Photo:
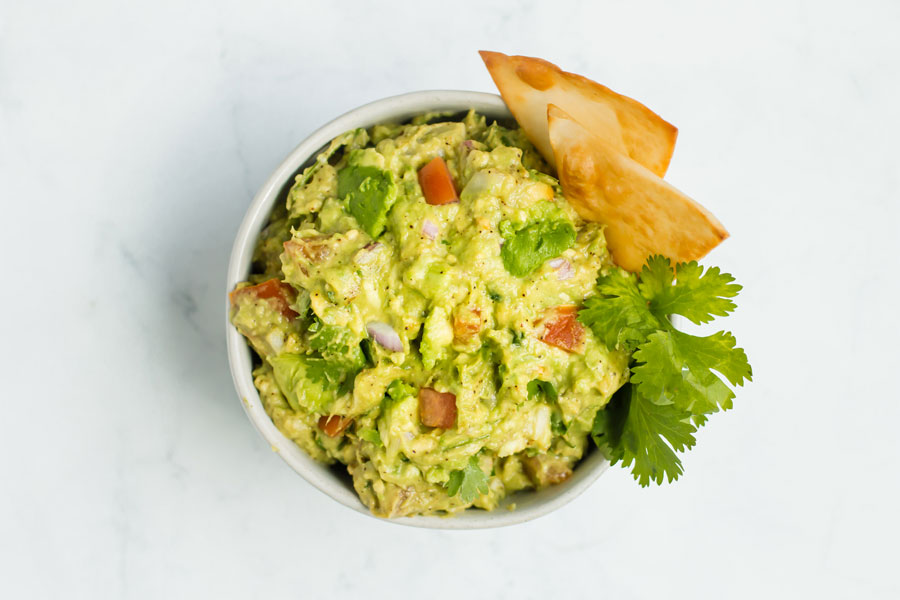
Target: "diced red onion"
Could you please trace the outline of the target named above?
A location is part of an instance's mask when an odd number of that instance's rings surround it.
[[[375,259],[376,253],[382,245],[380,242],[372,242],[364,247],[363,249],[356,254],[354,261],[356,264],[363,265],[370,263]]]
[[[373,321],[368,323],[366,326],[367,333],[379,344],[388,350],[395,352],[403,351],[403,345],[401,340],[398,335],[392,327],[386,323]]]
[[[470,150],[475,147],[474,146],[475,144],[474,140],[473,140],[468,139],[463,142],[463,144],[466,148]]]
[[[425,219],[422,224],[421,233],[433,241],[438,234],[439,230],[438,225],[429,219]]]
[[[550,266],[557,271],[557,280],[562,281],[567,280],[573,277],[575,273],[570,261],[560,258],[549,261]]]

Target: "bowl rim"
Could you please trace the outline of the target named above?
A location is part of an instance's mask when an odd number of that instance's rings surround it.
[[[226,295],[225,308],[226,346],[233,382],[245,413],[260,434],[292,469],[317,489],[350,509],[383,522],[421,528],[461,530],[503,527],[529,521],[553,512],[581,494],[600,477],[610,464],[599,451],[588,453],[579,463],[569,481],[540,491],[529,491],[507,497],[501,505],[492,511],[469,509],[450,517],[430,516],[397,517],[388,519],[376,517],[360,501],[355,491],[325,466],[314,460],[278,430],[265,411],[253,382],[251,348],[229,320],[229,303]],[[425,112],[442,110],[463,111],[471,108],[495,118],[513,118],[499,94],[459,90],[424,90],[388,97],[362,105],[332,120],[310,134],[283,160],[257,192],[247,210],[236,234],[227,269],[226,293],[231,291],[237,283],[246,280],[256,239],[277,199],[297,171],[335,137],[351,129],[392,121],[404,120]],[[516,510],[503,510],[510,504],[516,504]]]

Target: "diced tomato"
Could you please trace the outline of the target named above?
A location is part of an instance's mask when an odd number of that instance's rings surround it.
[[[239,298],[246,295],[269,301],[288,319],[293,319],[299,315],[290,307],[290,303],[296,298],[296,293],[291,286],[274,278],[256,285],[242,288],[232,291],[229,295],[232,305],[236,304]]]
[[[349,417],[344,417],[337,415],[323,415],[318,421],[318,426],[324,433],[330,437],[336,437],[342,434],[347,428],[352,423],[353,419]]]
[[[431,205],[442,205],[459,201],[452,177],[443,158],[436,157],[419,170],[418,177],[426,202]]]
[[[459,309],[454,316],[453,323],[454,339],[464,343],[468,341],[480,331],[482,323],[479,309],[475,308],[464,307]]]
[[[420,419],[423,425],[430,427],[439,427],[445,429],[451,428],[455,423],[457,414],[456,396],[448,392],[443,393],[430,388],[422,388],[418,393]]]
[[[585,329],[577,320],[577,306],[560,306],[548,309],[544,321],[544,332],[541,338],[544,342],[570,352],[581,353],[583,349],[585,334]]]

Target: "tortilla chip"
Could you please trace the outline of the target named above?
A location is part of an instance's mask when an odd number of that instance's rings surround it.
[[[521,56],[508,56],[498,52],[481,51],[480,54],[506,104],[531,141],[550,164],[556,166],[547,128],[547,105],[552,103],[569,113],[608,145],[619,150],[661,177],[665,174],[673,152],[678,130],[640,103],[581,76],[563,71],[553,64],[540,59]]]
[[[584,219],[606,224],[605,233],[608,247],[615,262],[627,271],[638,272],[650,255],[661,254],[676,262],[700,259],[729,236],[727,231],[711,213],[640,164],[615,150],[560,108],[551,104],[548,108],[549,137],[558,163],[557,167],[564,194],[567,200]]]

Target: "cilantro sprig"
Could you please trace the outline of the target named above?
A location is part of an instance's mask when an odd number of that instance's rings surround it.
[[[459,494],[460,499],[466,503],[471,502],[480,495],[488,493],[489,489],[488,484],[488,476],[480,469],[476,456],[471,456],[464,469],[451,471],[446,487],[449,496],[453,496]]]
[[[667,257],[655,256],[649,259],[638,276],[619,270],[598,278],[597,295],[587,299],[577,318],[608,346],[632,353],[630,383],[617,393],[606,408],[597,413],[592,432],[595,442],[613,464],[621,462],[642,486],[676,480],[684,471],[678,454],[694,446],[697,427],[705,423],[709,414],[733,408],[734,388],[752,379],[752,370],[746,355],[730,332],[721,331],[705,337],[689,335],[674,328],[669,317],[678,313],[696,324],[708,323],[718,316],[726,316],[736,308],[733,299],[741,289],[732,276],[712,267],[705,269],[693,261],[672,266]]]

